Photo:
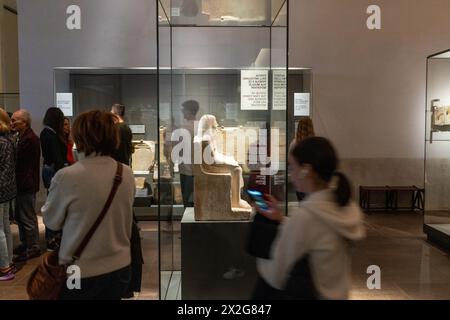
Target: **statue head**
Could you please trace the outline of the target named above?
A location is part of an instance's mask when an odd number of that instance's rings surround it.
[[[197,134],[194,141],[198,142],[205,141],[211,142],[214,138],[217,127],[219,126],[215,117],[216,116],[210,115],[205,115],[201,117],[198,126]]]

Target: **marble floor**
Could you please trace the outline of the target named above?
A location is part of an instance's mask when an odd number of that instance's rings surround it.
[[[134,299],[139,300],[155,300],[159,299],[158,251],[158,222],[140,222],[139,226],[141,230],[142,247],[144,258],[144,262],[142,280],[142,289],[141,293],[137,294]],[[27,261],[27,263],[18,265],[19,270],[14,280],[5,282],[0,282],[0,300],[22,300],[27,299],[26,286],[27,281],[30,274],[39,262],[39,258]],[[18,244],[18,229],[16,225],[12,225],[12,231],[14,235],[14,243]],[[39,228],[41,232],[41,242],[44,243],[44,226],[40,217],[39,220]]]
[[[368,238],[354,246],[353,261],[353,284],[351,292],[351,299],[375,299],[382,300],[417,299],[450,299],[450,253],[428,243],[422,231],[423,216],[416,214],[404,213],[400,214],[374,214],[366,217],[366,223],[368,231]],[[134,298],[137,300],[153,300],[159,298],[158,251],[158,224],[154,222],[140,222],[145,263],[143,271],[143,291]],[[162,224],[164,232],[161,239],[161,266],[165,269],[169,269],[172,265],[177,272],[180,268],[179,248],[180,244],[179,222],[172,225]],[[0,300],[6,300],[13,299],[17,300],[26,299],[26,284],[29,274],[40,259],[34,259],[21,266],[15,280],[0,283]],[[368,290],[367,285],[367,268],[373,265],[379,266],[381,270],[381,290]],[[17,227],[13,224],[13,232],[17,241]]]
[[[351,299],[378,299],[389,300],[412,299],[450,299],[450,253],[443,250],[427,242],[422,230],[423,216],[418,214],[401,213],[403,214],[375,214],[367,217],[366,222],[368,233],[367,239],[358,244],[354,249],[353,262],[353,285],[351,293]],[[367,267],[375,264],[381,268],[381,290],[368,290],[367,285]]]

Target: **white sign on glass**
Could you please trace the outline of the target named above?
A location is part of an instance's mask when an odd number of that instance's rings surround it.
[[[145,125],[131,125],[129,126],[133,134],[145,134]]]
[[[66,117],[72,117],[73,115],[73,97],[72,93],[56,93],[56,104],[59,109],[61,109]]]
[[[287,95],[287,87],[286,70],[274,70],[273,73],[273,110],[286,110],[287,108],[287,101],[286,97]]]
[[[268,70],[241,70],[241,110],[268,110]]]
[[[294,96],[294,116],[309,116],[311,115],[310,108],[310,93],[295,93]]]

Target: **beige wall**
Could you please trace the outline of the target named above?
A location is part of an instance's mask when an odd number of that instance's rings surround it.
[[[16,8],[16,0],[0,0],[0,92],[14,93],[19,91],[19,77],[18,54],[18,26],[17,15],[14,14],[4,9],[3,6],[6,5],[14,9]]]

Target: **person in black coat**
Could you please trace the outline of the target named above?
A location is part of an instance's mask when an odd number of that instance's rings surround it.
[[[54,175],[61,169],[67,166],[67,148],[64,139],[64,113],[58,108],[52,107],[47,110],[43,121],[44,129],[41,131],[40,138],[43,160],[42,177],[44,185],[47,190],[50,188],[51,181]],[[47,250],[52,251],[57,249],[57,240],[58,234],[47,228],[46,229],[45,236],[47,243]]]

